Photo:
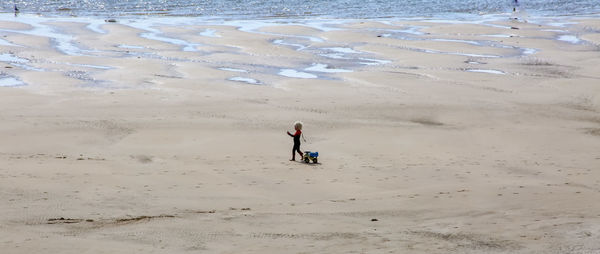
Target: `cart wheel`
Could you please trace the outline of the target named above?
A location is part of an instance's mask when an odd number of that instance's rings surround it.
[[[313,163],[317,163],[318,161],[316,157],[314,160],[313,158]]]
[[[310,163],[309,158],[305,158],[304,161],[305,163],[309,163],[309,161]]]

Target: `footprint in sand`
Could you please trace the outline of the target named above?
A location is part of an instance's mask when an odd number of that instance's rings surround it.
[[[143,164],[147,164],[153,162],[153,158],[151,156],[143,155],[137,155],[133,156],[132,154],[131,158],[132,158]]]

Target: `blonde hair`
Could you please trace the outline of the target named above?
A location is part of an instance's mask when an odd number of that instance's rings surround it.
[[[303,123],[299,121],[297,121],[294,123],[294,127],[299,130],[302,130]]]

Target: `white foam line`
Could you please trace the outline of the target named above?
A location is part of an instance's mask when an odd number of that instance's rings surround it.
[[[113,67],[107,66],[92,65],[88,64],[80,64],[66,63],[67,65],[74,66],[84,67],[88,68],[101,69],[106,70],[113,69]]]
[[[354,71],[343,69],[338,69],[328,68],[328,65],[324,64],[313,64],[312,66],[304,69],[304,70],[309,71],[317,72],[330,73],[341,73],[352,72]]]
[[[22,47],[24,46],[14,44],[7,41],[3,39],[0,39],[0,46],[9,46]]]
[[[198,51],[196,47],[202,44],[192,43],[184,40],[172,38],[161,36],[163,32],[152,27],[156,25],[153,23],[144,22],[143,20],[139,20],[138,22],[134,21],[130,22],[124,22],[124,24],[137,29],[147,31],[140,34],[140,37],[152,40],[164,42],[175,45],[183,46],[183,51],[194,52]]]
[[[56,47],[57,49],[65,54],[70,55],[81,56],[84,51],[73,44],[74,37],[56,31],[48,25],[43,24],[44,22],[53,21],[50,19],[42,19],[25,15],[19,18],[19,22],[27,24],[34,28],[30,30],[20,30],[4,29],[0,29],[0,31],[29,35],[47,37],[53,40],[57,44]]]
[[[567,32],[565,30],[551,29],[545,29],[543,30],[540,31],[552,32],[563,33]]]
[[[202,36],[216,38],[220,38],[221,36],[215,33],[217,32],[217,31],[213,29],[207,29],[199,34]]]
[[[464,43],[474,45],[481,45],[481,43],[474,41],[465,40],[447,39],[432,39],[433,41],[446,42],[453,42]]]
[[[292,69],[281,69],[279,73],[278,74],[282,76],[290,77],[294,78],[313,79],[317,78],[317,76],[316,75],[304,72],[300,72]]]
[[[7,53],[3,54],[0,54],[0,62],[6,62],[14,66],[27,70],[33,71],[37,71],[41,72],[46,70],[40,68],[32,67],[26,64],[30,62],[28,59],[18,57],[12,54],[8,54]]]
[[[509,38],[515,36],[515,35],[499,34],[491,34],[489,35],[480,35],[483,36],[491,37],[500,38]]]
[[[275,26],[279,24],[270,24],[251,21],[237,20],[234,21],[231,21],[225,22],[225,26],[226,25],[237,27],[237,29],[241,31],[254,33],[259,29],[268,26]]]
[[[68,39],[57,39],[56,42],[57,43],[56,48],[60,51],[68,55],[79,56],[83,56],[86,55],[82,53],[85,51],[76,46],[75,45],[75,44],[71,42],[73,39],[73,37],[68,37]]]
[[[480,20],[473,20],[469,21],[463,20],[427,20],[423,22],[450,24],[475,24],[487,26],[491,27],[507,29],[511,29],[511,27],[509,26],[500,25],[491,23],[487,23],[490,21],[493,21],[497,19],[484,19]]]
[[[360,62],[360,64],[367,65],[378,65],[391,63],[391,61],[385,60],[376,59],[364,58],[359,58],[359,60],[366,61],[368,62]]]
[[[345,20],[331,20],[315,21],[306,20],[308,21],[293,21],[291,22],[287,20],[263,20],[259,21],[247,20],[238,20],[228,21],[224,22],[225,25],[236,26],[241,31],[251,32],[255,32],[259,29],[264,27],[275,26],[282,26],[293,25],[302,26],[319,30],[324,32],[344,30],[344,29],[333,27],[330,25],[339,25],[349,23]]]
[[[495,44],[493,43],[488,46],[494,47],[508,49],[514,49],[517,47],[511,46],[510,46],[502,44]]]
[[[360,54],[361,52],[353,50],[352,48],[338,47],[333,47],[331,48],[323,48],[334,52],[340,53],[351,54]]]
[[[132,49],[144,49],[144,47],[143,46],[129,45],[125,44],[121,44],[117,47],[121,48]]]
[[[28,31],[8,30],[1,30],[4,31],[18,33],[37,36],[42,36],[47,37],[54,40],[53,41],[57,44],[56,47],[58,50],[68,55],[74,55],[79,56],[84,55],[80,53],[84,50],[77,47],[72,43],[73,37],[71,36],[55,33],[50,29],[46,27],[35,26],[33,30]]]
[[[239,77],[234,77],[227,79],[231,81],[242,82],[252,84],[262,84],[259,81],[251,78]]]
[[[277,21],[269,22],[264,22],[260,23],[255,21],[229,21],[224,24],[237,27],[239,31],[258,34],[279,36],[286,37],[298,38],[310,40],[312,42],[322,43],[322,42],[326,41],[320,38],[311,36],[294,35],[286,34],[275,33],[263,32],[258,31],[259,29],[265,27],[274,26],[295,25],[306,26],[306,24],[298,23],[273,23]],[[307,27],[312,27],[311,25]]]
[[[445,52],[434,50],[420,49],[416,49],[417,51],[421,51],[426,53],[437,54],[441,54],[456,55],[473,57],[490,58],[498,58],[501,56],[494,55],[490,55],[472,54],[468,53],[450,52]]]
[[[0,61],[4,62],[19,63],[27,63],[30,61],[27,59],[21,58],[16,56],[12,54],[5,53],[0,55]]]
[[[25,83],[13,77],[7,77],[3,78],[0,78],[0,87],[13,87],[24,86],[25,84]]]
[[[330,53],[328,54],[318,54],[321,56],[333,59],[352,59],[350,58],[344,57],[344,55],[340,53]]]
[[[472,72],[483,73],[496,74],[500,75],[504,75],[507,73],[497,70],[479,69],[468,69],[465,71]]]
[[[298,48],[295,50],[300,51],[301,51],[307,48],[308,47],[300,44],[288,43],[287,43],[282,40],[275,40],[272,42],[279,45],[295,47]]]
[[[449,52],[445,53],[441,53],[444,54],[455,55],[466,56],[473,57],[490,58],[500,58],[500,56],[494,55],[488,55],[474,54],[464,53],[452,52]]]
[[[523,48],[523,54],[526,55],[531,55],[536,53],[540,50],[537,49],[529,48]]]
[[[559,41],[563,41],[568,42],[572,44],[576,44],[582,41],[574,35],[563,35],[559,37],[558,38]]]
[[[248,73],[248,71],[247,70],[239,69],[231,68],[224,67],[220,68],[217,68],[224,71],[237,72],[244,73]]]
[[[481,23],[479,24],[483,25],[496,28],[508,29],[512,29],[512,27],[511,26],[507,26],[495,24],[487,23]]]
[[[105,34],[107,33],[105,30],[101,29],[101,26],[105,24],[104,23],[103,21],[91,20],[89,20],[89,25],[86,27],[90,30],[100,34]]]
[[[44,69],[38,68],[30,66],[25,64],[15,63],[9,63],[12,65],[26,70],[33,71],[43,72],[47,70]]]
[[[311,41],[312,42],[321,43],[326,41],[322,39],[317,37],[309,36],[292,35],[278,34],[274,34],[277,35],[291,37],[299,38],[303,39],[307,39]]]
[[[400,30],[396,30],[399,32],[415,35],[424,35],[424,33],[419,31],[420,30],[426,27],[420,26],[415,26],[406,29]]]
[[[480,17],[479,16],[477,20],[441,20],[443,19],[437,20],[427,20],[423,22],[425,22],[449,24],[475,24],[487,26],[491,27],[507,29],[511,29],[511,27],[507,26],[490,23],[489,22],[497,21],[499,19],[497,18],[488,18],[480,19]]]
[[[560,27],[565,27],[569,25],[574,25],[579,23],[575,22],[551,22],[553,23],[548,23],[549,26]]]
[[[334,27],[326,26],[329,25],[342,25],[348,23],[348,21],[344,20],[339,20],[331,19],[333,20],[315,21],[309,21],[305,23],[301,24],[302,25],[319,30],[324,31],[322,32],[336,31],[345,30],[343,29]]]
[[[433,20],[426,20],[423,22],[434,23],[451,24],[476,24],[479,22],[474,21],[470,21],[452,20],[435,20],[431,19]]]
[[[156,33],[148,32],[150,33],[144,33],[140,34],[140,37],[152,40],[164,42],[176,45],[183,46],[183,51],[193,52],[198,51],[196,47],[201,45],[199,44],[191,43],[183,40],[166,37],[161,36]]]

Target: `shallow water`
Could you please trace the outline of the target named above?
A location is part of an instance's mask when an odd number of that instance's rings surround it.
[[[151,15],[192,16],[233,19],[278,18],[310,18],[314,17],[337,18],[429,17],[452,17],[464,15],[496,14],[510,12],[513,6],[511,0],[454,0],[440,1],[418,0],[346,0],[342,1],[320,0],[273,0],[251,1],[217,0],[196,1],[178,0],[97,0],[76,1],[70,0],[17,0],[13,1],[3,1],[0,5],[2,12],[13,12],[15,3],[22,13],[38,13],[51,16],[100,16],[105,17]],[[529,0],[520,2],[520,8],[531,14],[556,16],[599,13],[600,7],[597,0],[580,0],[576,1],[558,0]]]
[[[294,78],[313,79],[319,77],[313,74],[312,74],[291,69],[282,69],[278,74],[282,76]]]
[[[331,68],[326,64],[313,64],[312,66],[304,69],[304,70],[309,71],[315,72],[332,73],[337,73],[352,72],[351,70],[341,69]]]
[[[161,60],[171,68],[179,63],[197,63],[213,69],[228,72],[224,80],[255,85],[274,85],[278,79],[344,79],[344,73],[359,72],[373,68],[399,68],[385,55],[369,51],[365,43],[340,41],[328,36],[326,31],[356,32],[374,39],[384,37],[394,45],[402,45],[402,41],[433,41],[443,43],[463,44],[464,50],[434,49],[418,46],[398,46],[398,50],[406,50],[429,55],[450,55],[463,56],[468,59],[460,61],[469,64],[484,64],[487,60],[535,55],[541,50],[503,42],[495,38],[518,37],[510,26],[499,25],[499,18],[484,16],[478,20],[411,19],[423,21],[417,26],[394,19],[373,19],[373,26],[363,27],[351,27],[363,22],[358,20],[332,19],[284,19],[208,20],[201,17],[150,17],[126,18],[117,20],[118,25],[139,30],[136,37],[173,46],[158,50],[139,41],[121,41],[101,47],[95,47],[79,38],[81,32],[68,30],[56,25],[57,23],[72,22],[80,24],[87,29],[84,33],[94,36],[104,36],[112,24],[99,17],[46,17],[28,14],[14,15],[0,13],[0,21],[17,22],[29,25],[30,29],[1,28],[0,32],[12,35],[5,38],[6,49],[0,54],[0,61],[8,65],[7,69],[12,69],[5,78],[3,87],[28,86],[20,80],[26,80],[19,71],[38,71],[61,72],[66,77],[80,81],[85,87],[104,88],[123,87],[115,85],[113,80],[106,80],[101,76],[103,72],[119,70],[119,66],[103,62],[104,58],[135,58],[145,60]],[[242,50],[242,44],[222,45],[222,41],[231,35],[229,28],[246,33],[270,37],[265,43],[294,50],[302,57],[289,56],[289,61],[285,63],[278,61],[259,63],[209,60],[211,56],[222,54],[241,56],[248,53],[248,49]],[[49,46],[67,58],[52,61],[34,58],[20,52],[27,44],[16,45],[21,42],[11,40],[11,36],[16,34],[49,38]],[[454,35],[424,33],[430,22],[432,27],[440,23],[453,24],[470,24],[486,27],[496,27],[504,29],[507,33],[470,35],[472,37],[463,39]],[[552,18],[534,17],[532,23],[562,27],[545,38],[585,46],[587,42],[570,29],[578,18]],[[499,70],[459,68],[455,70],[494,75],[511,74]],[[310,33],[301,34],[268,28],[285,26],[305,27]],[[183,32],[168,31],[172,27],[185,28]],[[177,73],[159,77],[178,77]],[[64,61],[74,56],[73,60]]]
[[[0,87],[15,87],[27,85],[25,83],[13,77],[4,77],[0,76]]]
[[[467,69],[466,71],[470,72],[483,73],[494,74],[501,75],[505,75],[506,73],[502,71],[497,70],[483,69]]]
[[[580,43],[581,41],[580,39],[573,35],[563,35],[559,37],[558,36],[558,40],[568,42],[574,44]]]
[[[241,82],[251,84],[257,85],[262,83],[258,82],[260,81],[251,78],[239,77],[233,77],[228,79],[231,81]]]

